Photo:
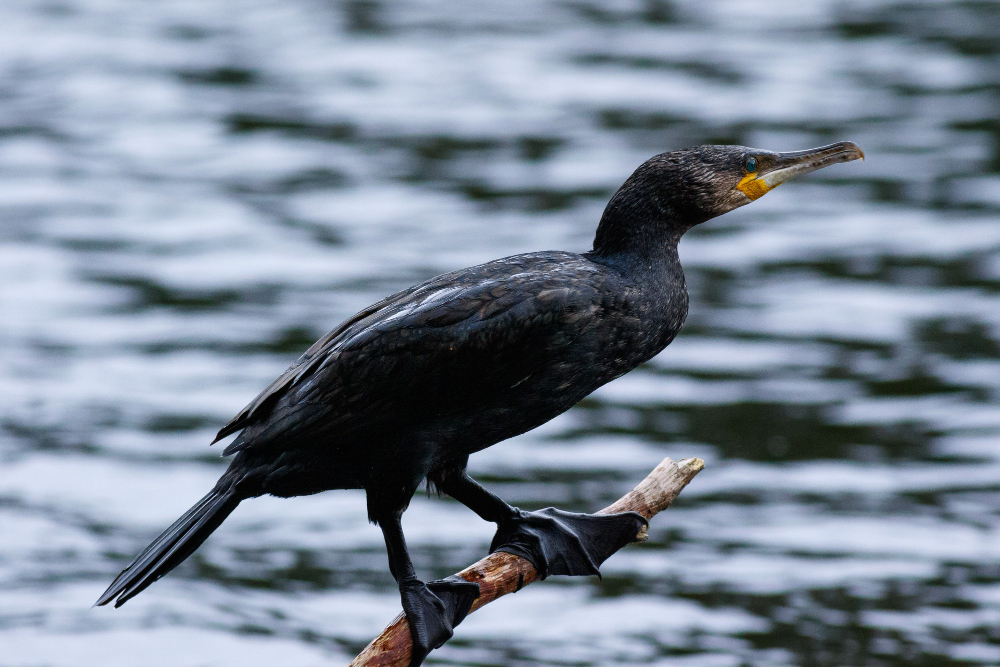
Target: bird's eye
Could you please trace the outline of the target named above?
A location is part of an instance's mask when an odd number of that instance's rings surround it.
[[[745,168],[747,173],[754,173],[757,169],[757,161],[755,157],[751,157],[746,160],[745,164]]]

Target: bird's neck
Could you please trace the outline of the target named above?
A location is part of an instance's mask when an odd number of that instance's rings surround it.
[[[667,212],[658,206],[641,211],[643,216],[633,207],[626,218],[608,214],[622,213],[609,206],[603,217],[596,236],[593,250],[585,255],[593,262],[604,265],[619,275],[635,289],[635,298],[628,307],[641,323],[642,334],[636,342],[635,354],[643,360],[650,359],[673,340],[686,318],[688,310],[688,297],[685,278],[679,259],[677,246],[682,232],[673,230],[684,228],[671,226],[664,216]]]
[[[679,240],[686,226],[678,223],[677,216],[668,208],[654,198],[639,200],[629,199],[617,201],[617,195],[609,204],[603,215],[595,237],[593,250],[587,255],[594,261],[611,267],[624,274],[640,279],[640,283],[655,283],[683,281],[677,248]]]

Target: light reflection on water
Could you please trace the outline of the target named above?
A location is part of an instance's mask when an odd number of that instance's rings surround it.
[[[666,352],[541,429],[473,457],[472,471],[512,503],[591,510],[612,501],[664,456],[703,456],[709,466],[651,531],[651,540],[608,561],[604,581],[548,581],[473,615],[430,661],[485,665],[992,664],[1000,662],[1000,411],[1000,224],[1000,5],[989,3],[506,3],[492,7],[378,2],[129,3],[13,0],[0,7],[0,644],[5,665],[337,664],[355,653],[399,608],[378,531],[366,523],[363,496],[354,492],[245,503],[189,562],[119,611],[89,607],[124,562],[211,486],[224,465],[207,445],[215,431],[320,334],[382,295],[442,271],[532,249],[586,249],[606,199],[639,162],[659,151],[705,142],[739,143],[784,151],[850,138],[865,147],[869,161],[826,169],[691,233],[681,245],[693,302],[687,327]],[[456,503],[418,497],[406,516],[407,535],[420,573],[443,577],[483,554],[493,531]]]

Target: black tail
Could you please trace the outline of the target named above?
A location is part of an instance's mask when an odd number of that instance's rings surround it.
[[[105,605],[116,598],[115,607],[119,607],[179,564],[196,550],[215,529],[220,525],[237,506],[241,499],[230,490],[213,490],[170,526],[123,570],[99,599],[94,606]]]

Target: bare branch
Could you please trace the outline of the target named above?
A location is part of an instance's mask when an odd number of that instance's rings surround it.
[[[677,463],[668,456],[651,473],[630,492],[611,505],[598,512],[602,514],[630,511],[638,512],[648,520],[667,507],[698,472],[704,468],[704,462],[697,458],[685,459]],[[457,576],[480,585],[480,596],[471,607],[474,611],[504,595],[515,592],[538,579],[538,573],[530,562],[520,557],[503,552],[496,552],[461,571]],[[411,649],[411,638],[408,624],[404,614],[400,615],[350,663],[350,667],[405,667],[409,664]],[[637,542],[647,539],[645,527],[636,537]]]

